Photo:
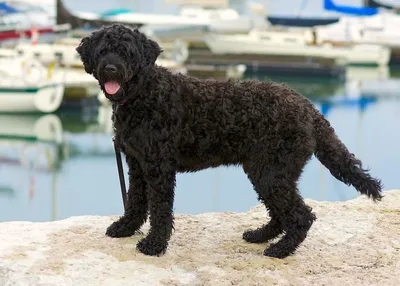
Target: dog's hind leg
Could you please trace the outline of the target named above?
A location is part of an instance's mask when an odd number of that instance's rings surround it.
[[[255,190],[258,196],[259,201],[264,204],[268,213],[270,217],[269,223],[262,226],[254,230],[248,230],[243,233],[243,239],[250,243],[263,243],[273,239],[283,233],[283,229],[282,224],[279,217],[269,208],[268,203],[264,198],[263,193],[268,191],[264,189],[268,186],[266,185],[258,187],[258,181],[262,180],[262,178],[256,179],[255,175],[257,170],[256,166],[253,166],[249,164],[244,164],[243,168],[248,177],[252,183]],[[262,177],[261,173],[259,177]]]
[[[146,184],[143,178],[143,173],[137,160],[131,157],[127,156],[127,164],[129,168],[129,185],[127,205],[124,215],[117,221],[113,223],[107,228],[106,235],[113,237],[126,237],[134,235],[146,221],[148,213],[148,203],[146,193]]]
[[[275,238],[284,232],[283,231],[283,230],[281,222],[279,221],[279,217],[277,217],[273,216],[273,213],[269,210],[267,206],[266,207],[268,212],[271,219],[270,219],[269,223],[262,226],[254,230],[248,230],[243,233],[243,239],[248,242],[251,243],[264,243]],[[265,204],[266,206],[266,204],[260,196],[259,200]]]
[[[285,155],[280,154],[273,159],[263,160],[259,157],[256,161],[252,161],[244,165],[245,172],[246,172],[261,200],[265,205],[271,217],[271,222],[258,229],[244,232],[243,237],[247,242],[265,242],[276,237],[280,234],[284,232],[284,236],[275,244],[273,244],[264,251],[264,255],[279,258],[283,258],[293,253],[306,237],[308,231],[315,219],[310,207],[306,205],[297,190],[297,183],[303,168],[308,160],[311,156],[312,152],[307,150],[298,150],[291,152],[285,151]]]

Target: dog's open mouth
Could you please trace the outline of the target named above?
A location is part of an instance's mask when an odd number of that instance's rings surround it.
[[[104,87],[106,91],[109,95],[113,95],[117,93],[118,92],[120,88],[120,84],[115,81],[109,81],[104,84]]]

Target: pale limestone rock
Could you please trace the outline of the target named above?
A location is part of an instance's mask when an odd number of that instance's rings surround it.
[[[295,255],[283,260],[273,259],[261,256],[266,244],[255,245],[244,242],[241,238],[243,230],[260,226],[266,216],[264,208],[260,204],[246,213],[210,213],[198,215],[176,215],[176,230],[173,234],[167,253],[161,257],[147,257],[135,250],[135,245],[142,236],[134,236],[129,238],[115,239],[104,236],[105,228],[116,218],[95,216],[75,217],[59,221],[42,223],[22,222],[6,222],[0,224],[0,285],[86,285],[135,285],[287,285],[386,285],[399,285],[400,257],[400,190],[386,191],[382,202],[375,204],[363,196],[349,202],[318,202],[307,200],[317,215],[317,220],[310,231],[308,236]],[[148,224],[142,230],[148,231]]]

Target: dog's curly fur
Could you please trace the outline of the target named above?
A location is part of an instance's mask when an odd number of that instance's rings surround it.
[[[82,39],[77,49],[87,73],[92,74],[98,81],[107,98],[112,102],[115,136],[125,154],[129,171],[129,186],[127,206],[123,216],[107,228],[106,235],[113,237],[127,237],[136,233],[150,215],[150,229],[148,235],[137,244],[137,249],[146,255],[161,255],[166,251],[173,227],[173,208],[176,172],[192,172],[219,166],[241,165],[270,216],[270,221],[258,229],[245,231],[242,238],[252,243],[264,243],[284,233],[280,240],[266,248],[263,255],[283,258],[293,253],[306,237],[308,231],[316,218],[310,207],[305,204],[297,189],[297,185],[303,169],[313,154],[328,168],[334,177],[376,201],[382,198],[380,180],[371,177],[359,161],[337,137],[329,123],[307,99],[286,85],[271,82],[201,79],[173,73],[164,68],[156,65],[155,61],[162,51],[158,44],[137,30],[115,24],[101,29]],[[121,87],[116,95],[109,95],[103,86],[110,80],[118,81]],[[111,64],[116,68],[114,72],[105,72],[105,66]]]

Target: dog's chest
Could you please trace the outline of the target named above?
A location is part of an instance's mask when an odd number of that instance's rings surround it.
[[[148,147],[147,141],[143,134],[140,130],[131,130],[123,126],[119,128],[115,128],[115,133],[117,138],[118,138],[121,149],[126,155],[132,156],[138,159],[144,157],[147,151]]]
[[[148,132],[146,132],[141,119],[137,116],[135,116],[130,113],[127,114],[114,112],[113,117],[113,121],[114,131],[117,138],[122,149],[125,154],[133,156],[137,158],[144,155],[146,151],[147,141],[146,137]]]

